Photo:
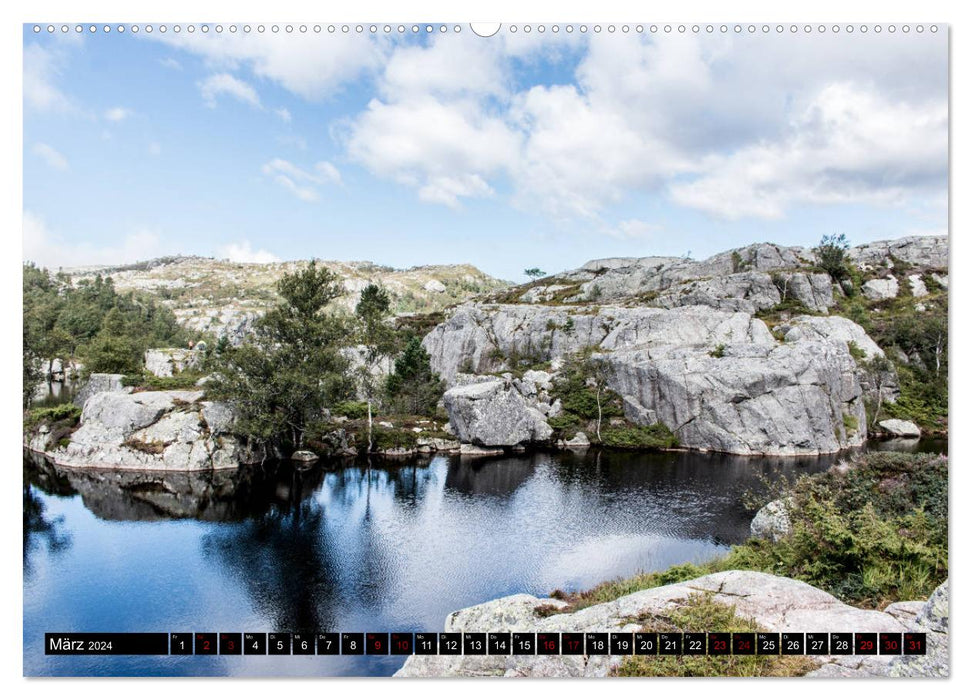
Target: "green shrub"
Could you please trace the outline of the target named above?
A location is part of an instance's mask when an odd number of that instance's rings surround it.
[[[335,405],[331,411],[333,415],[340,416],[345,416],[352,420],[366,418],[368,414],[368,406],[367,402],[357,401],[344,401]]]
[[[850,339],[847,344],[850,355],[858,362],[865,360],[867,356],[865,351],[854,341]]]
[[[826,272],[835,280],[839,282],[849,277],[849,269],[847,253],[849,244],[846,234],[824,236],[821,240],[819,245],[814,249],[819,267]]]
[[[25,415],[24,422],[25,429],[31,429],[39,426],[43,424],[51,424],[63,421],[71,424],[75,424],[79,421],[81,413],[81,409],[77,406],[71,403],[67,403],[50,407],[36,408],[28,410]]]
[[[196,370],[187,370],[169,377],[160,377],[150,373],[134,374],[125,375],[122,379],[122,384],[140,389],[156,391],[177,390],[189,390],[198,388],[197,383],[204,375]]]
[[[726,347],[724,343],[720,343],[713,350],[709,352],[709,355],[714,358],[720,358],[724,357]]]
[[[558,439],[562,437],[572,437],[576,432],[582,428],[583,422],[579,417],[569,412],[565,412],[547,420],[548,425],[554,430],[554,439]]]
[[[621,449],[654,450],[674,448],[680,445],[677,437],[668,427],[661,423],[656,423],[648,426],[638,426],[632,425],[613,427],[606,427],[601,430],[601,444],[606,447]]]

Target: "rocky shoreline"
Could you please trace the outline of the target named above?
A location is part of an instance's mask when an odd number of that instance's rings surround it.
[[[874,426],[868,416],[874,407],[893,405],[902,387],[891,357],[901,366],[922,361],[895,347],[880,347],[860,324],[836,313],[851,295],[868,303],[891,303],[909,294],[916,309],[947,286],[948,238],[918,237],[863,245],[845,252],[859,277],[837,281],[818,267],[812,250],[757,243],[699,261],[676,258],[615,258],[591,261],[579,269],[462,302],[430,330],[424,330],[421,345],[446,388],[440,404],[448,419],[437,426],[389,426],[376,453],[391,456],[437,453],[492,455],[529,449],[585,449],[595,445],[656,449],[677,448],[742,455],[791,456],[832,454],[862,446],[870,435],[914,439],[923,433],[912,417],[898,410]],[[76,400],[83,409],[79,428],[70,434],[25,434],[25,445],[62,464],[141,469],[224,469],[273,456],[233,434],[228,406],[204,400],[203,390],[132,392],[119,375],[92,375]],[[605,378],[596,390],[617,400],[618,412],[605,420],[571,414],[560,388],[565,365],[579,356],[599,365]],[[344,426],[334,423],[315,445],[301,446],[300,459],[357,453],[363,449]],[[197,353],[172,348],[148,350],[145,371],[169,379],[195,363]],[[615,445],[600,439],[600,424],[623,433]],[[390,371],[390,362],[375,369],[378,382]]]

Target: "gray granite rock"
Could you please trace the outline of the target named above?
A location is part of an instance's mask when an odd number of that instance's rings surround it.
[[[96,394],[108,392],[125,393],[130,393],[133,389],[123,385],[123,374],[92,373],[88,378],[80,389],[75,395],[73,402],[78,406],[83,408],[87,400]]]
[[[484,447],[500,447],[547,441],[552,433],[544,415],[530,405],[510,381],[502,379],[456,387],[444,393],[444,403],[452,426],[461,441]]]
[[[799,581],[752,571],[726,571],[683,582],[641,591],[571,613],[540,616],[536,611],[537,606],[563,608],[564,602],[553,599],[543,599],[521,594],[505,597],[451,613],[445,620],[444,632],[526,631],[585,632],[631,632],[640,629],[638,619],[651,614],[663,615],[685,604],[691,595],[711,593],[713,601],[734,607],[736,616],[750,619],[767,631],[870,632],[903,632],[908,628],[891,615],[879,611],[861,610],[845,604],[829,594]],[[621,662],[621,656],[560,656],[550,657],[496,656],[411,656],[395,675],[401,677],[481,676],[605,676]],[[890,657],[822,657],[823,662],[836,660],[851,668],[870,658],[874,667],[886,670]]]
[[[896,278],[892,275],[888,275],[887,277],[869,280],[862,285],[862,291],[864,296],[871,300],[879,301],[897,297],[899,290],[899,284]]]
[[[757,512],[750,525],[750,533],[752,537],[769,540],[775,542],[791,533],[791,522],[789,514],[789,508],[785,500],[780,499],[768,503]]]
[[[912,422],[898,419],[888,419],[879,422],[878,426],[888,433],[895,436],[905,438],[911,438],[920,437],[921,431],[919,427]]]
[[[260,461],[264,455],[225,431],[232,423],[232,417],[225,405],[201,402],[203,391],[155,391],[132,393],[104,392],[96,394],[86,401],[79,428],[71,435],[69,444],[45,452],[55,463],[63,466],[107,468],[125,470],[197,471],[211,469],[236,468],[240,464]]]

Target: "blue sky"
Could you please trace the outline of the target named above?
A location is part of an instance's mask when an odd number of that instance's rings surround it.
[[[469,262],[500,278],[520,280],[524,266],[558,272],[597,257],[689,254],[696,258],[755,241],[812,246],[822,235],[844,231],[853,242],[947,231],[947,34],[825,34],[659,35],[502,32],[488,39],[462,33],[327,34],[195,32],[36,33],[24,27],[24,257],[52,267],[123,262],[181,253],[254,261],[311,258],[372,261],[393,266]]]

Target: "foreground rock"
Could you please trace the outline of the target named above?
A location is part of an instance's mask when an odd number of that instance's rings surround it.
[[[542,617],[536,613],[537,606],[565,607],[566,603],[553,599],[541,599],[523,594],[506,597],[452,613],[445,621],[444,632],[463,632],[545,631],[554,632],[634,632],[642,626],[633,620],[645,615],[662,615],[683,604],[693,594],[711,592],[714,601],[734,607],[737,616],[751,619],[768,632],[844,632],[848,631],[875,632],[932,631],[935,625],[944,629],[944,633],[935,633],[933,653],[946,655],[946,611],[942,625],[939,621],[947,603],[931,597],[937,614],[926,613],[911,625],[886,612],[858,609],[843,603],[831,595],[802,582],[757,572],[727,571],[679,583],[638,592],[575,612]],[[576,676],[599,677],[608,675],[623,659],[619,656],[411,656],[395,675],[405,677],[470,676],[538,676],[561,677]],[[904,662],[917,657],[900,658],[895,666],[889,656],[848,656],[844,657],[817,657],[824,664],[820,671],[835,663],[844,668],[867,669],[859,675],[887,675],[904,670]],[[930,669],[947,674],[946,665]]]
[[[831,657],[818,669],[806,675],[814,677],[844,678],[859,677],[948,677],[950,673],[949,652],[949,582],[945,581],[932,594],[926,602],[918,601],[895,603],[887,607],[882,613],[900,620],[907,631],[927,633],[927,653],[923,655],[912,655],[879,657],[865,656]]]
[[[203,401],[202,391],[156,391],[132,393],[106,392],[95,394],[85,402],[80,425],[65,445],[40,448],[54,463],[63,466],[145,470],[192,471],[238,467],[242,463],[253,463],[261,461],[263,454],[253,450],[229,431],[232,425],[232,413],[226,405]],[[38,449],[40,445],[32,441],[31,447]]]

